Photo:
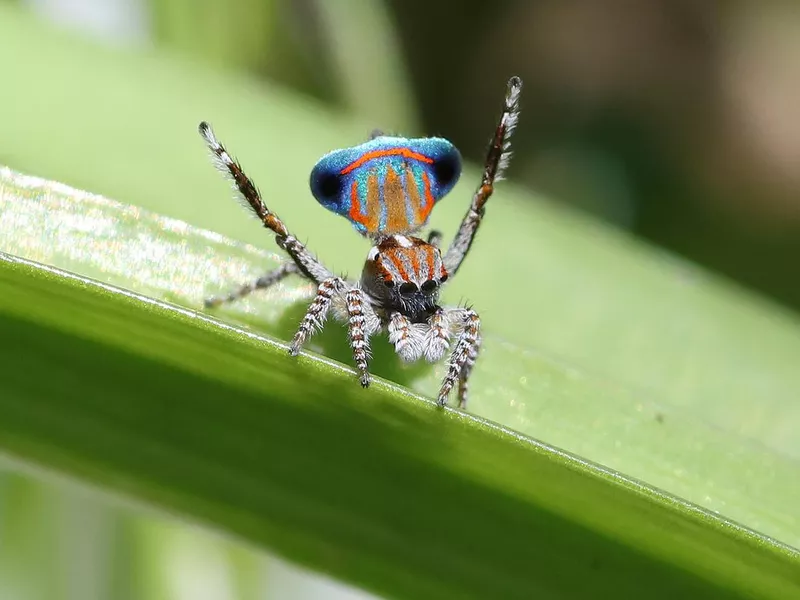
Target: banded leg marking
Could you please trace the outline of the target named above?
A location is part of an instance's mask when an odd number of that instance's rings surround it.
[[[256,215],[265,227],[275,233],[277,245],[284,249],[302,274],[318,283],[333,276],[331,272],[292,235],[279,217],[268,209],[260,193],[253,182],[244,172],[241,166],[228,152],[216,137],[210,125],[206,122],[201,122],[199,126],[199,132],[205,141],[211,153],[213,162],[218,169],[231,180],[241,199]]]
[[[368,387],[370,382],[368,370],[368,362],[370,350],[369,341],[364,313],[364,301],[363,292],[359,289],[351,289],[345,295],[345,299],[348,316],[348,333],[354,361],[359,374],[362,387]]]
[[[475,353],[480,334],[480,318],[473,309],[459,309],[462,329],[448,365],[448,370],[439,392],[438,401],[440,405],[444,406],[451,391],[461,375],[465,365],[471,354]]]
[[[268,272],[252,282],[244,284],[239,287],[228,294],[209,298],[204,301],[205,308],[215,308],[221,305],[234,302],[247,296],[257,290],[266,289],[279,282],[289,275],[295,273],[300,273],[299,269],[295,263],[291,262],[287,262],[282,264],[273,270]]]
[[[323,280],[319,285],[316,296],[310,305],[290,345],[290,354],[296,356],[306,341],[315,333],[323,327],[332,303],[333,296],[341,291],[346,285],[343,279],[335,277]]]
[[[519,114],[519,100],[522,87],[521,78],[514,76],[508,82],[503,111],[487,154],[481,184],[475,193],[469,208],[456,235],[446,253],[444,259],[445,268],[452,278],[460,267],[470,248],[483,218],[486,204],[493,192],[495,182],[501,180],[511,158],[510,138],[518,122]]]
[[[459,376],[458,397],[459,408],[465,410],[467,405],[469,390],[469,386],[468,381],[471,374],[482,344],[482,339],[479,334],[476,343],[469,353],[464,365]]]

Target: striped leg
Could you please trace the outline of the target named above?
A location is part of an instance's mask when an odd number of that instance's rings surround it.
[[[343,279],[336,277],[324,279],[319,285],[316,296],[309,307],[290,345],[290,354],[296,356],[305,342],[315,333],[323,327],[332,303],[333,296],[341,291],[346,285]]]
[[[461,325],[461,331],[450,359],[447,372],[439,392],[438,401],[441,406],[445,406],[449,395],[455,384],[459,379],[471,355],[476,354],[476,348],[479,343],[480,335],[480,320],[475,310],[463,308],[450,309],[451,323]]]
[[[369,386],[370,380],[368,369],[368,361],[370,353],[369,338],[369,332],[367,326],[367,320],[364,313],[365,309],[369,310],[369,305],[360,289],[350,289],[345,295],[346,306],[348,317],[348,334],[355,364],[359,373],[361,385],[365,388]]]
[[[468,395],[469,391],[468,384],[468,380],[470,376],[481,347],[482,339],[479,335],[475,345],[470,352],[459,376],[458,397],[460,409],[465,410],[467,405]]]
[[[240,165],[228,152],[216,137],[210,125],[205,122],[200,122],[199,131],[210,151],[215,166],[227,177],[231,180],[240,197],[261,221],[264,226],[275,234],[278,246],[284,250],[294,262],[301,273],[318,284],[334,275],[300,242],[292,235],[279,217],[268,208],[252,180],[245,174]]]
[[[485,205],[494,191],[494,184],[502,178],[510,160],[510,138],[516,126],[519,116],[519,99],[523,83],[519,77],[512,77],[508,82],[503,111],[487,154],[484,170],[480,186],[474,195],[469,209],[444,257],[445,267],[451,278],[456,273],[470,249],[485,212]]]
[[[300,273],[299,269],[295,263],[291,262],[286,262],[273,270],[268,272],[252,282],[244,284],[226,295],[213,297],[206,299],[204,303],[206,308],[215,308],[223,304],[234,302],[249,295],[256,290],[268,288],[284,279],[287,276],[294,273]]]

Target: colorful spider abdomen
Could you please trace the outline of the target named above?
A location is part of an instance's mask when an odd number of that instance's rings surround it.
[[[402,309],[412,322],[422,322],[436,307],[440,285],[446,281],[448,276],[440,251],[437,247],[419,238],[399,235],[394,235],[383,239],[369,253],[362,276],[362,288],[386,308],[392,310]]]
[[[372,237],[410,233],[424,226],[435,203],[448,193],[458,181],[461,171],[461,155],[450,142],[442,138],[424,138],[412,139],[400,137],[380,136],[357,146],[336,150],[322,157],[313,168],[310,178],[311,191],[318,202],[330,210],[348,219],[361,234]]]

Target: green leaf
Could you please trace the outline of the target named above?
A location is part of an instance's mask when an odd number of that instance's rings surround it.
[[[363,391],[342,367],[316,358],[291,359],[280,345],[248,331],[172,305],[6,256],[0,274],[0,329],[11,343],[1,346],[0,446],[15,456],[70,473],[195,518],[392,597],[526,597],[534,587],[559,597],[580,597],[609,590],[623,596],[671,597],[688,591],[704,597],[734,597],[738,591],[779,598],[797,585],[798,553],[608,470],[457,411],[439,411],[433,404],[379,381]],[[2,174],[2,237],[15,252],[184,303],[229,279],[251,276],[275,258],[180,222],[5,170]],[[271,290],[266,297],[273,318],[251,314],[253,302],[243,304],[244,318],[279,333],[292,324],[284,321],[310,287],[293,284]],[[491,372],[504,361],[519,369],[536,368],[564,393],[590,393],[586,382],[573,384],[552,365],[550,373],[497,346],[500,356],[486,359]],[[331,335],[323,337],[323,349],[345,348]],[[377,362],[384,369],[390,362],[388,355]],[[417,372],[422,383],[435,377]]]
[[[537,587],[543,596],[662,594],[789,596],[798,583],[798,554],[790,549],[615,474],[630,475],[791,545],[800,546],[798,457],[800,327],[795,316],[683,263],[505,185],[492,200],[475,249],[444,299],[468,299],[482,315],[487,340],[473,380],[473,412],[611,468],[607,471],[453,411],[442,413],[401,390],[378,384],[364,392],[336,365],[307,357],[294,363],[255,330],[286,339],[296,325],[309,287],[294,282],[221,313],[254,328],[249,333],[181,310],[18,263],[6,263],[0,284],[0,311],[4,343],[0,406],[0,443],[7,451],[184,513],[391,596],[527,595]],[[316,206],[306,190],[307,173],[318,155],[361,138],[373,124],[349,124],[285,92],[213,74],[159,57],[103,50],[32,23],[0,4],[0,40],[5,94],[0,97],[0,133],[5,163],[91,189],[269,248],[271,239],[240,211],[205,158],[195,123],[206,117],[260,185],[272,207],[335,268],[357,272],[367,248],[344,222]],[[144,211],[4,172],[0,209],[0,249],[195,308],[205,296],[274,266],[276,256]],[[376,342],[375,372],[429,396],[437,387],[442,367],[401,369],[385,342]],[[437,209],[434,225],[452,234],[470,196],[470,185],[465,184]],[[349,365],[343,330],[332,326],[314,348]]]

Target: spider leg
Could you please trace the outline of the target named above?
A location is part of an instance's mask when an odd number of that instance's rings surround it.
[[[369,336],[372,332],[365,312],[373,310],[361,289],[354,288],[347,291],[345,295],[345,301],[348,318],[348,334],[355,364],[358,371],[362,387],[369,387],[370,377],[368,371],[368,362],[370,354]]]
[[[361,289],[351,287],[340,277],[331,277],[320,283],[316,296],[309,307],[290,345],[290,354],[296,356],[306,341],[315,333],[323,327],[336,295],[343,295],[348,322],[348,333],[355,363],[359,373],[361,385],[365,388],[369,386],[368,360],[370,355],[369,336],[380,328],[380,321]]]
[[[251,179],[245,174],[240,165],[227,151],[217,139],[210,125],[202,121],[199,126],[199,131],[211,152],[213,161],[219,170],[231,179],[240,196],[259,218],[264,226],[275,233],[278,246],[285,250],[297,267],[300,273],[317,283],[321,283],[325,280],[330,278],[334,275],[292,235],[279,217],[268,209],[261,196]]]
[[[480,333],[480,319],[474,310],[466,308],[456,308],[449,311],[452,324],[460,329],[460,333],[448,365],[448,370],[442,383],[438,397],[438,401],[441,406],[445,406],[449,395],[456,382],[460,379],[465,366],[472,354],[477,354],[476,348],[479,343]]]
[[[290,345],[290,354],[296,356],[305,342],[317,331],[323,327],[332,304],[333,296],[345,288],[346,284],[343,279],[336,277],[330,277],[320,282],[315,298],[311,303]]]
[[[295,273],[300,273],[299,269],[294,262],[286,262],[263,275],[254,281],[242,285],[228,294],[209,298],[205,300],[204,304],[206,308],[215,308],[223,304],[234,302],[249,295],[256,290],[261,289],[266,289],[279,282],[289,275]]]
[[[479,335],[473,348],[471,349],[459,375],[458,398],[460,409],[465,410],[467,405],[468,395],[469,390],[468,385],[468,380],[471,374],[474,365],[481,347],[482,339]]]
[[[433,246],[440,247],[443,237],[442,233],[438,230],[431,230],[428,235],[427,242]]]
[[[474,194],[471,204],[456,235],[446,253],[444,259],[445,268],[451,277],[456,273],[470,249],[485,212],[485,205],[494,191],[494,184],[502,178],[511,156],[510,145],[510,138],[517,124],[519,115],[519,99],[522,87],[521,78],[514,76],[508,82],[503,111],[487,154],[481,184]]]

